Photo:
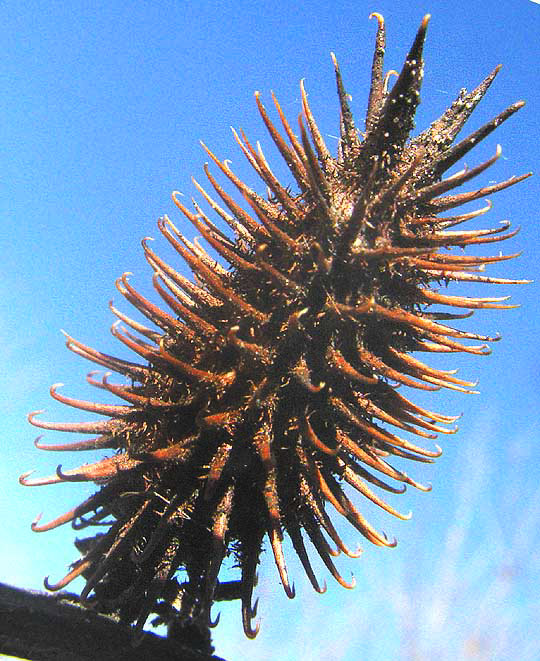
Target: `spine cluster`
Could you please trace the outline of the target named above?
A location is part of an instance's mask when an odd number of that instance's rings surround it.
[[[332,558],[342,552],[356,558],[361,550],[348,548],[334,527],[331,514],[337,512],[374,545],[396,545],[366,520],[351,495],[355,490],[397,518],[408,519],[380,496],[380,490],[400,494],[409,486],[429,490],[391,462],[395,458],[430,463],[442,452],[438,446],[427,447],[440,434],[454,433],[456,418],[419,407],[396,386],[429,392],[445,388],[471,394],[476,384],[457,377],[455,370],[435,369],[416,355],[435,353],[487,355],[493,338],[449,325],[485,308],[510,309],[506,296],[482,298],[446,294],[448,283],[519,284],[527,281],[485,276],[485,267],[517,255],[474,256],[468,248],[503,241],[516,235],[505,222],[494,229],[463,230],[461,226],[490,210],[491,202],[456,216],[452,210],[521,182],[528,174],[466,192],[453,192],[494,164],[501,152],[499,146],[491,159],[444,177],[445,173],[524,104],[517,102],[457,144],[454,140],[498,73],[498,67],[472,92],[463,91],[447,111],[416,137],[411,137],[423,73],[422,51],[429,17],[425,17],[395,83],[383,70],[385,31],[383,17],[374,13],[378,26],[364,134],[355,126],[338,65],[334,59],[340,114],[340,135],[337,155],[328,150],[301,85],[302,108],[296,132],[273,97],[279,128],[256,93],[256,103],[265,126],[295,181],[295,191],[278,181],[259,144],[253,145],[241,130],[234,140],[269,191],[264,197],[246,185],[205,145],[211,164],[203,166],[211,192],[194,180],[201,197],[189,211],[174,192],[175,205],[222,260],[218,264],[198,242],[188,240],[167,216],[159,220],[157,228],[195,275],[191,281],[156,254],[149,239],[141,242],[162,307],[138,293],[126,273],[115,283],[120,294],[147,320],[143,323],[110,304],[116,320],[111,333],[138,357],[134,363],[102,353],[67,335],[67,348],[107,371],[87,375],[90,385],[118,396],[123,404],[107,405],[71,398],[51,387],[51,397],[70,406],[106,416],[102,422],[44,422],[35,411],[28,417],[35,427],[90,435],[88,440],[36,447],[53,451],[108,449],[109,457],[43,478],[20,477],[27,486],[92,480],[101,487],[91,498],[50,522],[31,525],[39,533],[69,522],[78,530],[105,530],[76,541],[81,555],[63,579],[46,587],[58,591],[80,575],[87,580],[80,598],[141,628],[150,613],[204,630],[211,620],[210,609],[215,600],[240,598],[245,633],[252,638],[258,631],[252,599],[261,547],[267,537],[286,596],[295,597],[281,544],[287,534],[315,590],[326,590],[316,577],[305,545],[308,540],[332,576],[345,587],[353,587],[341,577]],[[220,568],[227,558],[239,569],[238,581],[219,581]],[[219,178],[240,192],[246,204],[239,204]],[[111,381],[112,372],[124,376],[124,382]]]

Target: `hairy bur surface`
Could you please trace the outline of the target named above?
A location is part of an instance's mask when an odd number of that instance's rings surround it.
[[[493,229],[464,230],[460,225],[490,210],[491,202],[456,216],[446,212],[522,181],[528,174],[467,192],[452,192],[490,167],[501,153],[480,164],[443,177],[470,150],[524,104],[516,102],[464,140],[454,140],[493,81],[498,67],[473,92],[462,91],[449,109],[418,136],[410,138],[423,72],[422,52],[429,16],[425,17],[394,85],[383,71],[385,32],[383,17],[374,13],[378,26],[364,134],[355,127],[337,63],[334,57],[340,113],[340,134],[337,155],[331,155],[318,128],[301,84],[302,109],[295,132],[273,97],[276,112],[267,111],[257,92],[256,102],[263,121],[296,182],[294,192],[277,180],[259,145],[234,132],[239,147],[269,191],[264,198],[239,180],[227,164],[205,147],[212,166],[205,165],[208,188],[194,182],[205,203],[189,211],[173,193],[177,207],[228,266],[216,263],[198,242],[190,242],[167,216],[160,219],[157,227],[195,274],[191,281],[157,255],[148,239],[142,240],[144,254],[153,271],[153,285],[165,304],[162,308],[139,294],[125,274],[115,283],[121,295],[152,324],[143,323],[110,304],[117,319],[111,333],[139,357],[134,363],[107,355],[67,335],[67,348],[105,369],[105,374],[89,373],[88,382],[123,399],[123,404],[107,405],[70,398],[52,386],[51,397],[70,406],[106,416],[101,422],[44,422],[36,411],[28,417],[36,427],[90,435],[89,439],[58,445],[35,444],[39,449],[59,451],[110,450],[107,458],[43,478],[20,476],[27,486],[94,480],[100,489],[84,502],[49,523],[33,522],[33,530],[42,532],[70,522],[77,531],[99,525],[103,531],[75,542],[81,555],[64,578],[46,588],[57,591],[81,575],[87,580],[80,599],[142,628],[149,614],[206,629],[214,600],[240,598],[244,632],[252,638],[258,631],[252,597],[261,547],[267,537],[286,595],[294,598],[281,544],[287,534],[314,588],[324,592],[310,564],[307,546],[312,547],[336,581],[349,588],[332,561],[341,552],[355,558],[361,551],[348,549],[331,522],[336,511],[376,546],[393,546],[397,543],[372,527],[352,500],[347,485],[398,518],[407,518],[384,501],[381,492],[402,493],[408,486],[429,490],[392,464],[393,457],[429,463],[442,452],[433,442],[437,435],[454,433],[456,418],[417,407],[396,385],[424,391],[445,388],[471,393],[475,386],[449,371],[432,368],[417,354],[466,352],[475,355],[489,354],[488,342],[499,339],[453,328],[448,322],[470,316],[478,308],[509,308],[505,298],[472,298],[443,292],[448,282],[514,284],[526,281],[486,276],[485,266],[517,255],[472,256],[467,247],[502,241],[515,235],[506,222]],[[229,555],[239,572],[238,580],[219,582],[220,566]],[[239,206],[221,180],[238,189],[247,203]],[[110,379],[113,371],[125,379]]]

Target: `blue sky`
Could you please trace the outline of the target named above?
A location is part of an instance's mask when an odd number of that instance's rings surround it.
[[[73,467],[78,458],[36,451],[32,443],[37,433],[24,419],[28,411],[46,407],[49,419],[78,419],[47,396],[50,384],[64,381],[66,394],[83,397],[91,392],[83,382],[89,366],[65,349],[60,329],[101,350],[126,356],[107,330],[113,320],[106,303],[120,298],[113,281],[126,270],[140,291],[150,291],[150,274],[138,242],[146,235],[157,237],[156,218],[166,213],[181,223],[169,196],[173,189],[194,195],[190,175],[200,176],[205,157],[197,141],[202,138],[219,156],[231,158],[238,174],[256,184],[233,140],[228,126],[241,127],[273,155],[252,95],[258,89],[267,104],[273,89],[292,122],[300,110],[298,80],[305,78],[312,108],[325,135],[336,135],[338,116],[330,51],[336,52],[357,119],[364,113],[376,24],[367,17],[372,10],[384,14],[387,26],[386,69],[399,68],[424,13],[432,13],[425,54],[426,68],[417,128],[421,130],[450,104],[461,87],[473,88],[498,62],[504,67],[467,127],[469,133],[515,100],[526,99],[527,105],[467,157],[470,166],[492,155],[501,142],[504,156],[484,176],[485,183],[539,168],[540,6],[530,0],[398,2],[394,0],[313,2],[70,2],[4,1],[0,10],[4,37],[2,145],[2,240],[0,340],[1,447],[0,490],[4,532],[0,548],[0,580],[29,588],[40,588],[44,576],[59,577],[76,556],[71,528],[38,535],[30,531],[30,522],[41,509],[51,518],[83,499],[93,488],[64,485],[23,490],[16,481],[22,471],[52,472],[60,460]],[[504,335],[489,358],[453,359],[462,374],[480,380],[481,396],[439,393],[428,398],[434,410],[464,414],[458,436],[443,439],[445,453],[438,463],[416,474],[434,485],[432,494],[405,494],[395,504],[415,515],[404,523],[374,512],[371,518],[401,542],[394,551],[365,546],[364,558],[339,562],[344,577],[354,573],[358,587],[351,593],[329,582],[326,595],[315,595],[302,577],[302,570],[291,560],[298,596],[290,603],[282,593],[272,562],[263,562],[259,584],[261,632],[254,642],[244,639],[237,605],[224,609],[215,637],[216,652],[229,659],[270,659],[278,648],[282,659],[370,659],[473,658],[506,659],[510,650],[520,649],[520,659],[540,659],[539,608],[534,588],[540,569],[535,553],[540,539],[537,327],[539,323],[537,283],[510,290],[520,310],[478,312],[467,327]],[[498,276],[539,278],[537,252],[540,187],[538,176],[493,197],[494,209],[474,226],[491,226],[507,218],[523,229],[503,252],[525,251],[521,259],[496,265],[490,272]]]

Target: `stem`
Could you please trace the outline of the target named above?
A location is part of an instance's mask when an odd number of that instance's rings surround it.
[[[55,661],[59,659],[69,659],[73,661],[123,661],[144,661],[150,659],[159,659],[163,661],[224,661],[218,657],[196,651],[176,637],[174,642],[151,633],[146,633],[138,645],[134,647],[132,629],[107,616],[101,615],[72,603],[67,603],[65,595],[53,596],[0,584],[0,653],[34,661]]]

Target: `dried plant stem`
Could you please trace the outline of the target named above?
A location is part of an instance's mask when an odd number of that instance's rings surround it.
[[[218,657],[196,651],[178,641],[171,641],[151,633],[146,633],[138,645],[134,648],[132,629],[110,618],[48,595],[0,584],[0,652],[21,658],[36,661],[56,661],[63,658],[72,661],[116,660],[143,661],[153,658],[163,661],[224,661]]]

